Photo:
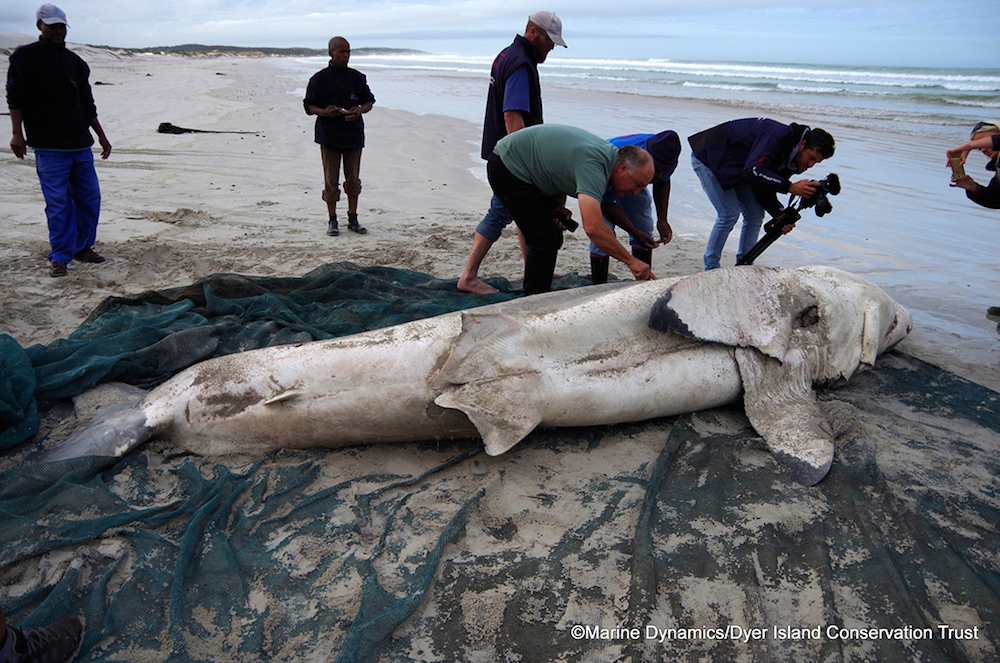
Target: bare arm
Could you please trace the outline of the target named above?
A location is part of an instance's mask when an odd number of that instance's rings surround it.
[[[90,123],[91,127],[97,135],[99,143],[102,148],[101,159],[107,159],[110,155],[112,150],[112,146],[105,134],[97,117],[93,117]]]
[[[19,109],[10,109],[10,113],[12,125],[12,138],[10,144],[12,151],[18,159],[24,159],[27,151],[27,146],[22,129],[22,111]]]
[[[657,228],[660,235],[659,243],[666,244],[672,240],[672,229],[668,221],[668,214],[669,200],[671,188],[671,181],[668,179],[653,184],[653,200],[656,213],[657,224]]]
[[[606,203],[601,201],[601,210],[604,217],[616,226],[621,228],[638,240],[640,244],[646,248],[651,249],[657,245],[650,235],[637,229],[632,223],[618,203]]]
[[[523,115],[521,111],[504,111],[504,119],[507,135],[511,134],[525,127]]]
[[[959,147],[947,150],[946,153],[950,164],[950,158],[960,158],[964,165],[969,152],[975,149],[993,149],[993,134],[981,138],[969,141]]]

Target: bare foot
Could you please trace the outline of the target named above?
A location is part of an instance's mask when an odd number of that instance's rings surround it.
[[[488,285],[477,277],[468,278],[464,276],[458,280],[457,288],[461,291],[476,294],[484,295],[498,292],[498,289]]]

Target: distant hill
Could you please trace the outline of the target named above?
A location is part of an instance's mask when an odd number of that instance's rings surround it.
[[[329,53],[326,49],[319,49],[299,47],[286,48],[266,47],[245,47],[221,45],[185,44],[174,46],[162,46],[143,48],[120,48],[108,46],[94,46],[119,52],[132,53],[167,53],[185,55],[227,54],[233,55],[292,56],[292,57],[325,56]],[[363,55],[417,54],[424,52],[412,49],[386,48],[352,48],[352,56]]]

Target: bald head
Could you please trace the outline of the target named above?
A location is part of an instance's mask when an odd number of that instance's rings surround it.
[[[336,36],[329,40],[328,45],[328,50],[331,62],[335,66],[347,66],[350,56],[350,44],[344,37]]]

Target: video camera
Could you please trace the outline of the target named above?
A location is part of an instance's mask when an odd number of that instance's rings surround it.
[[[839,177],[836,173],[831,173],[825,178],[817,182],[818,187],[814,193],[807,198],[801,198],[796,208],[793,202],[794,196],[790,198],[788,206],[764,225],[765,234],[748,253],[740,258],[736,265],[752,265],[754,260],[783,234],[783,227],[796,223],[801,217],[801,211],[811,207],[815,207],[815,215],[821,217],[832,211],[833,207],[828,196],[833,195],[839,195],[841,188]]]
[[[821,217],[832,211],[832,204],[829,200],[828,195],[839,195],[841,188],[839,177],[836,173],[830,173],[827,177],[818,182],[818,187],[814,194],[801,202],[799,209],[805,209],[811,207],[815,207],[815,213],[817,217]]]

